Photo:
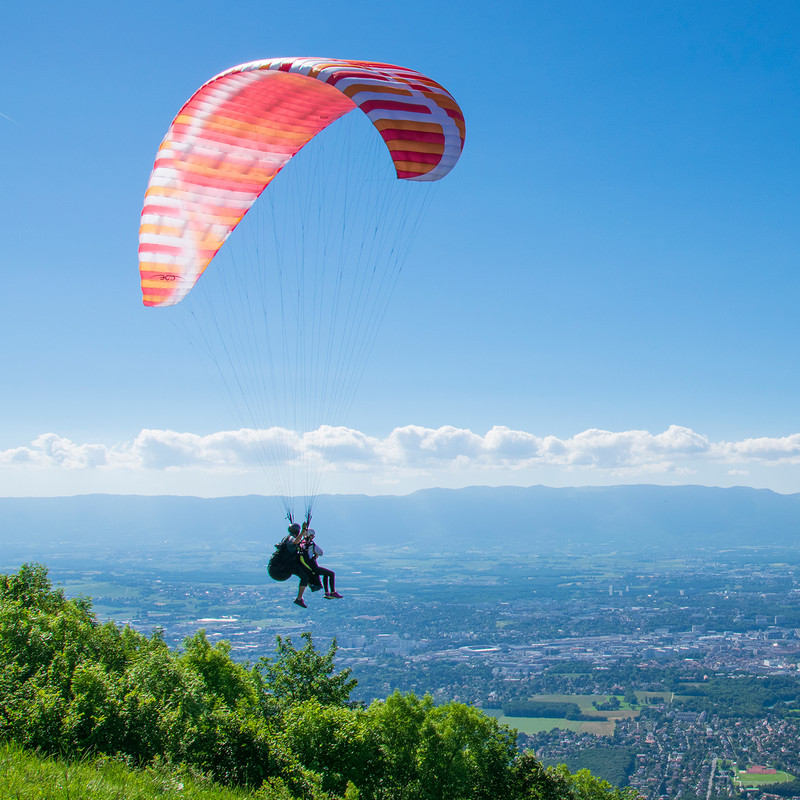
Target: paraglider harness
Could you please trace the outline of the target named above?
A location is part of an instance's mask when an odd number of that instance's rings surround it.
[[[297,554],[289,551],[288,546],[288,536],[283,540],[275,545],[275,550],[268,563],[268,572],[271,578],[277,581],[284,581],[289,579],[292,575],[294,571],[297,559]]]
[[[308,582],[312,589],[315,590],[315,584],[319,584],[319,577],[304,569],[299,561],[299,555],[297,550],[292,551],[289,547],[290,542],[301,531],[307,530],[310,524],[311,515],[310,511],[302,527],[298,529],[297,524],[293,522],[291,514],[286,514],[290,522],[288,535],[275,545],[275,550],[268,563],[268,572],[271,578],[277,581],[286,581],[293,575],[297,575],[301,572],[307,573]],[[292,534],[293,527],[297,533]]]

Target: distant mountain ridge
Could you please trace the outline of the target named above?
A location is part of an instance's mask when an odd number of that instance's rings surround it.
[[[554,548],[602,544],[627,549],[642,545],[667,547],[800,546],[800,494],[783,495],[767,490],[686,486],[629,485],[608,487],[553,488],[547,487],[472,487],[461,489],[426,489],[404,496],[325,495],[318,498],[313,523],[325,540],[335,539],[337,546],[408,545],[425,549],[515,547],[526,550],[550,551]],[[85,495],[53,498],[0,498],[0,556],[7,545],[25,543],[33,547],[54,542],[87,543],[113,540],[122,545],[145,545],[153,541],[206,542],[231,539],[263,542],[267,546],[282,536],[286,523],[274,498],[255,495],[219,498],[121,495]]]

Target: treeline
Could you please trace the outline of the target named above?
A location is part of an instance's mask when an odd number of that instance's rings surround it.
[[[513,701],[503,705],[503,712],[506,717],[514,717],[549,718],[582,721],[596,721],[598,717],[583,714],[577,704],[573,702],[539,701]]]
[[[232,661],[228,642],[210,643],[202,630],[186,640],[182,651],[171,650],[157,633],[148,637],[129,628],[96,621],[89,599],[67,599],[51,586],[44,566],[24,564],[17,574],[0,575],[0,738],[31,750],[73,758],[102,754],[122,757],[141,768],[157,760],[187,766],[223,784],[251,788],[262,800],[358,800],[491,800],[619,800],[636,797],[630,790],[615,788],[584,770],[572,775],[565,766],[547,769],[530,753],[518,753],[514,732],[471,706],[452,702],[436,706],[430,698],[397,692],[364,708],[349,701],[356,682],[347,670],[335,672],[336,641],[323,654],[315,648],[310,634],[304,632],[302,648],[279,636],[275,656],[251,665]]]
[[[782,783],[772,783],[761,787],[761,793],[766,793],[774,796],[790,798],[797,798],[800,794],[800,780],[795,779],[790,781]],[[752,796],[758,798],[759,794],[753,792]]]

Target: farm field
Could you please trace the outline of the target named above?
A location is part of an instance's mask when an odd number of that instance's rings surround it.
[[[500,709],[484,709],[485,713],[489,714],[497,718],[499,722],[528,735],[559,729],[591,734],[596,736],[607,737],[613,736],[617,720],[638,717],[644,706],[655,699],[669,703],[679,703],[684,698],[671,692],[635,692],[641,706],[631,704],[621,701],[620,709],[610,710],[598,710],[593,705],[594,701],[601,705],[609,700],[610,694],[593,694],[579,695],[554,693],[531,695],[527,699],[532,702],[551,703],[575,703],[583,715],[598,718],[595,720],[572,720],[561,717],[543,717],[505,716]]]
[[[613,710],[598,710],[593,705],[594,701],[600,704],[609,701],[610,695],[604,694],[578,695],[566,694],[541,694],[529,696],[529,699],[534,702],[551,703],[573,703],[577,704],[582,714],[607,720],[635,717],[640,713],[640,708],[621,701],[621,708]]]
[[[583,695],[549,694],[530,696],[531,701],[550,702],[568,702],[578,704],[581,710],[588,716],[593,712],[592,716],[597,716],[598,720],[572,720],[561,717],[542,717],[504,716],[502,709],[481,709],[487,715],[495,717],[498,722],[525,734],[532,735],[557,729],[568,730],[605,737],[614,735],[615,719],[628,716],[636,716],[639,712],[633,709],[621,709],[616,712],[599,712],[591,706],[593,700],[603,701],[608,699],[608,695]]]
[[[615,720],[579,721],[559,718],[499,717],[499,721],[520,732],[531,735],[537,733],[557,729],[570,730],[602,737],[610,737],[614,735]]]
[[[576,720],[569,720],[562,718],[528,717],[507,717],[502,714],[502,710],[496,709],[481,709],[486,715],[495,717],[499,723],[523,733],[531,735],[552,730],[557,728],[565,730],[581,731],[582,725],[595,723],[587,723]]]

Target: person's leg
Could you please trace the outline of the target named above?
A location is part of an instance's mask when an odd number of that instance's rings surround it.
[[[298,589],[298,593],[297,597],[294,601],[294,603],[303,607],[308,607],[303,599],[303,595],[306,588],[308,584],[304,576],[301,575]]]
[[[331,570],[319,567],[320,571],[324,576],[326,581],[326,597],[341,599],[342,597],[335,589],[335,573]],[[330,591],[327,591],[327,585],[329,581]]]
[[[311,588],[312,592],[322,589],[322,584],[319,577],[319,573],[315,569],[302,555],[299,559],[299,567],[306,580],[306,582]]]
[[[335,576],[333,571],[323,567],[317,566],[319,575],[322,577],[326,597],[334,591],[334,580]]]

